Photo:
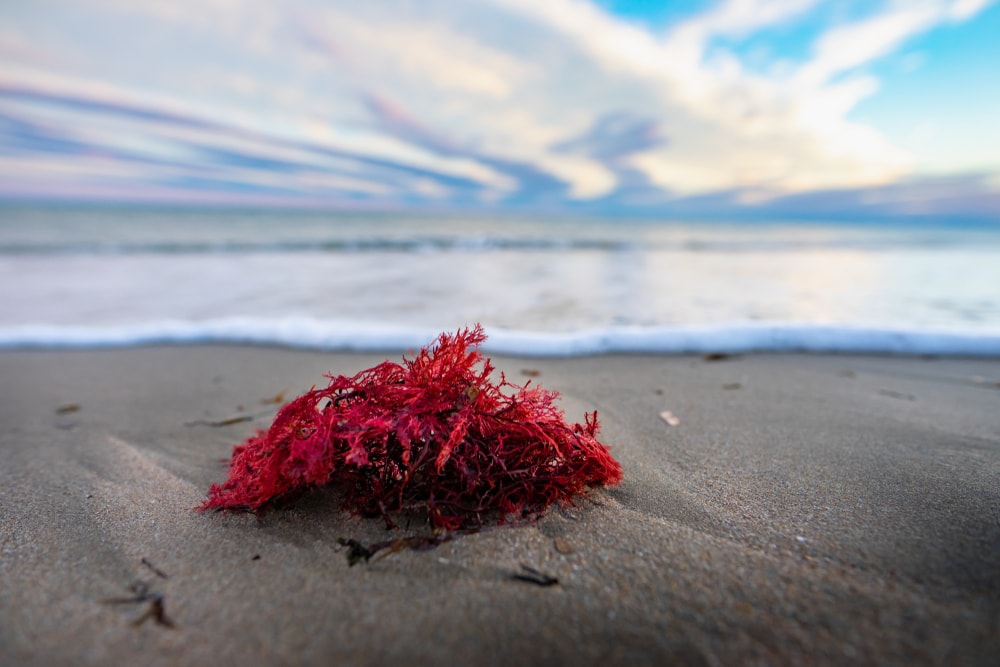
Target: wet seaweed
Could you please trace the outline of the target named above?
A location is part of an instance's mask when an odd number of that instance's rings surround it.
[[[534,386],[509,383],[501,372],[499,382],[493,382],[494,366],[478,349],[486,338],[481,326],[440,335],[434,344],[399,364],[388,361],[350,377],[328,375],[328,387],[311,390],[281,407],[268,431],[262,430],[234,449],[226,482],[212,486],[200,509],[259,513],[291,503],[311,488],[332,485],[343,493],[343,507],[355,515],[383,518],[388,526],[395,526],[394,515],[423,515],[436,530],[455,530],[537,515],[553,504],[567,504],[590,487],[619,483],[622,469],[598,438],[599,424],[596,411],[585,415],[584,423],[568,424],[556,404],[559,394]]]

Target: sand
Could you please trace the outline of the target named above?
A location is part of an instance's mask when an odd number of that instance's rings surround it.
[[[363,665],[958,664],[993,664],[1000,649],[1000,360],[923,359],[806,355],[757,355],[710,361],[697,357],[607,356],[569,360],[494,358],[501,370],[563,393],[563,407],[574,421],[596,407],[626,479],[571,508],[553,510],[535,524],[499,528],[464,536],[427,551],[402,550],[349,568],[339,537],[371,543],[391,536],[379,520],[357,520],[339,512],[333,492],[311,494],[292,509],[257,518],[192,512],[211,483],[223,480],[230,447],[269,421],[277,406],[261,399],[305,391],[327,372],[350,373],[400,354],[332,354],[246,347],[207,346],[96,351],[7,351],[0,357],[0,665]],[[525,564],[559,580],[547,588],[511,578]],[[149,599],[135,604],[107,604],[141,581]],[[170,628],[148,615],[158,594]],[[219,426],[212,423],[249,414],[255,419]],[[670,427],[659,415],[670,410],[681,423]]]

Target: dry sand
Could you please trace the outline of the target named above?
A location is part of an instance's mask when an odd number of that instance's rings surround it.
[[[323,372],[354,373],[388,355],[325,354],[244,347],[186,347],[77,352],[4,351],[0,360],[0,665],[355,665],[964,664],[993,664],[1000,652],[1000,373],[1000,361],[829,356],[763,355],[712,361],[691,357],[617,356],[564,360],[494,359],[515,380],[536,369],[535,382],[560,391],[569,418],[579,420],[585,410],[599,409],[606,441],[625,468],[625,482],[569,509],[552,511],[536,524],[487,530],[423,551],[402,551],[350,568],[337,537],[372,542],[388,538],[382,522],[352,519],[338,511],[332,493],[321,492],[263,519],[192,512],[211,483],[223,479],[230,448],[257,427],[266,427],[276,407],[260,401],[286,389],[290,396],[322,381]],[[162,597],[172,628],[141,618],[153,603],[105,604],[140,581]],[[559,579],[547,588],[510,578],[524,563]],[[248,414],[257,419],[224,426],[194,425]],[[681,423],[670,427],[658,415],[672,411]]]

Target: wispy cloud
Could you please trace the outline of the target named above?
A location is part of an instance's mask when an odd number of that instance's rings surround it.
[[[891,0],[817,30],[804,54],[780,54],[771,67],[752,66],[734,45],[771,30],[791,30],[823,10],[818,0],[723,0],[660,31],[620,18],[584,0],[536,0],[327,2],[296,0],[281,5],[240,0],[40,2],[0,9],[0,150],[0,193],[6,196],[114,193],[199,199],[255,196],[283,201],[400,205],[660,207],[676,211],[711,201],[737,212],[772,205],[775,211],[834,192],[894,192],[917,178],[922,164],[872,128],[850,118],[851,110],[880,87],[872,65],[905,47],[907,41],[936,28],[974,19],[991,3],[987,0]],[[995,179],[977,177],[979,210],[989,210]],[[957,201],[942,190],[938,202],[921,210],[938,212]],[[960,174],[940,187],[969,191]],[[873,208],[856,199],[857,210],[892,212],[892,204]],[[896,196],[900,213],[919,209]]]

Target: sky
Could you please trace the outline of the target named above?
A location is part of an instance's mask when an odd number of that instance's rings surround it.
[[[564,211],[678,217],[872,219],[893,218],[1000,219],[1000,4],[994,0],[476,0],[286,0],[0,0],[0,200],[130,202],[373,209]]]

